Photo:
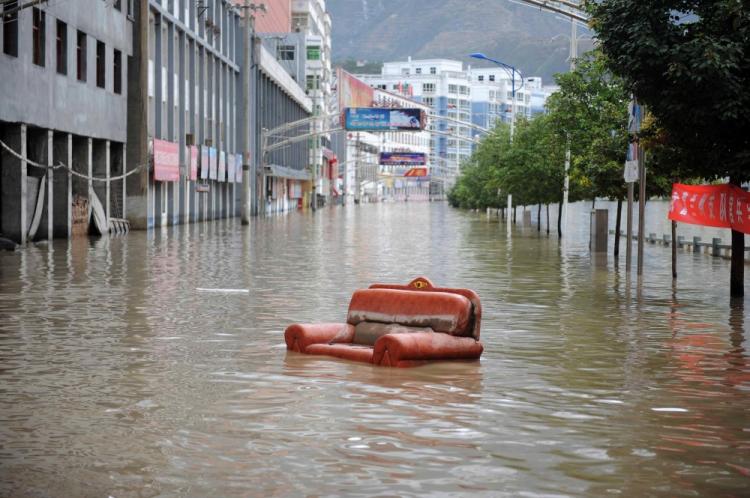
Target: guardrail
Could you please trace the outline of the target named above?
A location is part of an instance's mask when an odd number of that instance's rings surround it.
[[[722,244],[722,238],[712,238],[710,242],[703,242],[701,237],[694,236],[691,240],[686,240],[684,236],[678,236],[676,244],[678,249],[685,249],[686,251],[693,252],[698,254],[705,253],[715,257],[731,258],[731,245]],[[656,233],[649,233],[645,241],[653,245],[662,245],[668,248],[672,243],[671,235],[665,234],[658,238]],[[621,230],[620,237],[627,237],[625,232]],[[638,236],[634,235],[631,240],[638,241]],[[614,234],[615,230],[609,230],[609,234]],[[746,247],[745,252],[750,251],[750,247]]]

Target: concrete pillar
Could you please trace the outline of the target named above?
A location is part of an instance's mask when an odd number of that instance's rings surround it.
[[[47,206],[46,213],[47,221],[46,225],[47,233],[47,238],[51,240],[54,236],[54,176],[54,170],[50,169],[47,172]],[[52,130],[48,130],[47,145],[48,159],[47,163],[50,165],[54,165],[54,133]]]
[[[105,204],[105,211],[107,222],[108,227],[111,216],[111,184],[110,180],[111,174],[111,143],[108,139],[106,142],[105,156],[106,160],[105,179],[106,177],[105,192],[106,201]]]
[[[54,197],[54,206],[52,220],[53,230],[53,236],[60,238],[70,238],[71,234],[72,200],[72,174],[69,170],[58,169],[54,176],[54,181],[49,183],[53,185]],[[53,145],[53,164],[59,164],[60,163],[70,167],[73,161],[73,139],[72,134],[58,134],[54,134]]]
[[[87,146],[87,176],[88,174],[87,184],[88,188],[87,193],[87,198],[89,199],[88,208],[88,215],[89,219],[91,218],[92,206],[92,200],[94,193],[93,183],[92,179],[93,173],[93,138],[86,138]]]
[[[23,125],[9,125],[2,136],[3,141],[13,150],[21,155],[21,160],[2,148],[0,163],[0,234],[22,245],[26,243],[26,239],[28,223],[27,202],[27,126]]]
[[[608,209],[597,209],[591,211],[590,226],[590,249],[592,253],[602,252],[606,253],[608,245]]]

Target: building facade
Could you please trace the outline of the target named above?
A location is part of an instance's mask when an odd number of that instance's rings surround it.
[[[0,8],[7,14],[0,25],[2,48],[0,52],[0,139],[7,147],[0,154],[0,230],[2,236],[21,243],[37,238],[70,237],[75,230],[86,232],[93,205],[99,205],[108,218],[123,218],[126,208],[123,179],[113,179],[122,175],[126,164],[126,124],[129,71],[127,62],[132,46],[132,3],[125,1],[72,0],[62,4],[47,4],[16,10],[26,2],[4,2]],[[35,167],[34,164],[54,165],[56,169]]]
[[[242,101],[241,76],[242,45],[240,15],[231,2],[220,0],[198,3],[185,0],[138,0],[134,15],[133,57],[128,99],[128,165],[132,170],[145,163],[151,166],[127,178],[127,217],[136,228],[149,228],[235,216],[239,213],[240,198],[238,164],[241,160],[239,115]]]

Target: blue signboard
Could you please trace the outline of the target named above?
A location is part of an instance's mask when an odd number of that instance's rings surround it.
[[[379,163],[382,165],[406,165],[410,166],[415,165],[427,165],[427,159],[426,154],[422,153],[404,152],[380,152]]]
[[[419,109],[364,108],[346,108],[344,114],[344,126],[346,130],[353,131],[393,131],[397,130],[406,131],[418,131],[424,128],[423,112]]]

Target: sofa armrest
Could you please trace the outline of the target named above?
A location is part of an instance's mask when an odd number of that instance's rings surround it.
[[[373,364],[388,366],[410,366],[431,360],[464,359],[478,359],[483,351],[483,344],[472,337],[458,337],[443,333],[419,332],[420,333],[388,334],[383,336],[377,340],[374,347]]]
[[[288,350],[304,353],[307,347],[313,344],[338,343],[348,343],[353,340],[354,332],[354,326],[344,323],[326,323],[324,324],[294,324],[288,327],[285,332],[285,339]]]

